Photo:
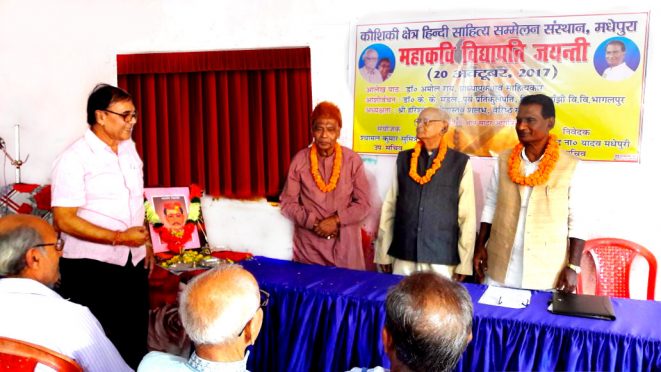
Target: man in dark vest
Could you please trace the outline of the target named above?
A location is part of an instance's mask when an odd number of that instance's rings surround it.
[[[472,275],[472,260],[476,229],[475,200],[472,168],[468,156],[448,148],[444,136],[448,129],[450,118],[447,113],[437,108],[425,108],[415,120],[417,143],[414,149],[399,152],[396,163],[396,176],[383,204],[376,247],[375,261],[383,271],[397,274],[408,275],[414,272],[431,270],[450,278],[461,281],[467,275]]]

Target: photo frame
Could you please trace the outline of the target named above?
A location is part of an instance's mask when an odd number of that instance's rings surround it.
[[[166,188],[145,188],[144,192],[146,200],[150,204],[162,223],[164,228],[170,231],[183,231],[190,209],[190,189],[187,187],[170,187]],[[154,225],[150,224],[150,234],[154,249],[154,253],[165,252],[170,251],[167,242],[163,240]],[[198,232],[197,226],[194,225],[190,239],[181,245],[183,249],[190,249],[199,248],[201,244]]]

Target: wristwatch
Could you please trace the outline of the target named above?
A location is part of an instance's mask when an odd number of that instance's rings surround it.
[[[580,274],[581,272],[581,267],[577,265],[574,265],[570,263],[568,263],[567,266],[569,268],[575,272],[576,274]]]

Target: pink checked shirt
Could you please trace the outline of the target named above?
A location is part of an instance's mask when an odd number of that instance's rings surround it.
[[[52,172],[52,207],[78,207],[78,216],[98,226],[112,230],[124,230],[133,226],[142,226],[144,222],[143,189],[143,164],[137,152],[133,140],[120,142],[117,155],[89,129],[84,136],[67,148],[55,161]],[[134,266],[145,257],[145,247],[133,248],[95,243],[79,239],[62,233],[65,244],[63,256],[67,258],[87,258],[118,265],[126,265],[130,250]]]

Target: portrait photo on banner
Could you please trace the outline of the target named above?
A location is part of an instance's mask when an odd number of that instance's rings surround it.
[[[380,83],[389,79],[394,72],[396,63],[397,61],[394,53],[391,48],[386,45],[379,43],[368,45],[363,51],[362,51],[358,59],[358,73],[369,83]]]
[[[187,222],[191,208],[190,195],[190,191],[188,187],[172,187],[168,188],[144,188],[146,204],[145,205],[147,219],[150,224],[150,234],[155,253],[170,251],[176,252],[182,249],[191,249],[200,247],[200,240],[197,227],[195,223]],[[192,220],[197,221],[197,217]]]
[[[608,80],[615,81],[623,80],[631,76],[638,68],[641,61],[640,51],[635,42],[626,37],[617,36],[609,38],[604,41],[595,49],[594,60],[595,71],[601,76]]]

